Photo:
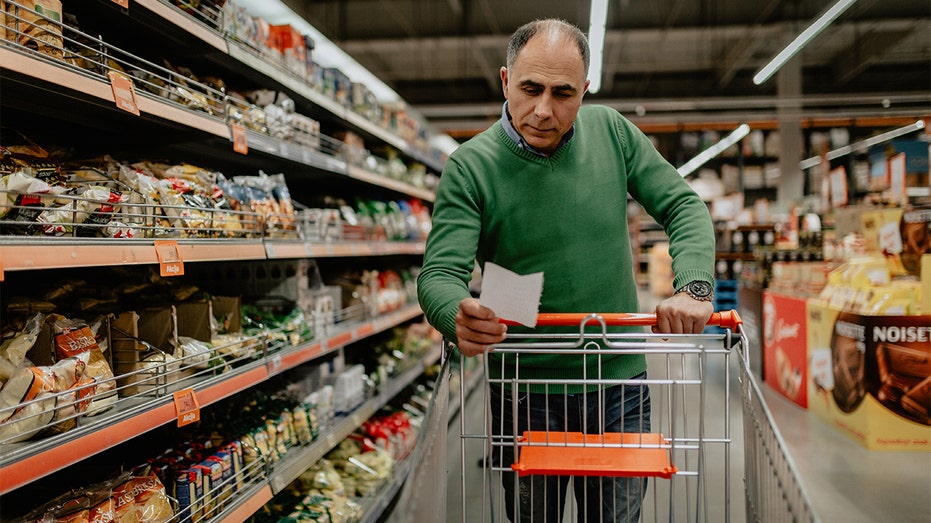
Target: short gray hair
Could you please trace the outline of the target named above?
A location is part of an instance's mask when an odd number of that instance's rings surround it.
[[[552,18],[548,19],[539,19],[525,24],[516,30],[511,37],[507,47],[506,56],[506,67],[511,69],[519,53],[533,37],[539,33],[547,31],[553,31],[574,41],[578,48],[584,64],[584,69],[587,77],[589,71],[590,61],[590,51],[587,38],[579,28],[572,24],[560,19]]]

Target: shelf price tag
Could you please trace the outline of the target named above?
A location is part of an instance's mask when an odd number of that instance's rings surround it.
[[[248,153],[248,141],[246,131],[243,126],[236,124],[231,124],[231,131],[234,151],[244,155]]]
[[[114,3],[121,7],[125,9],[129,9],[129,0],[112,0],[113,2]]]
[[[180,390],[173,393],[174,402],[178,419],[177,426],[180,427],[194,423],[200,420],[199,402],[198,403],[193,389],[189,389]]]
[[[115,71],[108,72],[115,103],[118,108],[131,113],[137,116],[141,115],[140,114],[132,80],[128,77]]]
[[[160,274],[162,277],[175,276],[180,276],[184,274],[184,269],[182,257],[176,240],[155,240],[154,245],[159,263],[160,267]]]

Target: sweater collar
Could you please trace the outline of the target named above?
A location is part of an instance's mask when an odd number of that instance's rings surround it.
[[[518,132],[511,122],[511,116],[508,110],[508,102],[505,100],[502,110],[501,125],[507,136],[522,149],[541,157],[547,157],[547,155],[528,144]],[[571,139],[575,132],[575,125],[573,124],[560,141],[553,153],[554,155]]]

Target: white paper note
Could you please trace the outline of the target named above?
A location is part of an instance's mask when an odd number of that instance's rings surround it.
[[[522,276],[493,263],[486,262],[482,276],[482,290],[480,296],[480,303],[494,311],[499,318],[511,320],[528,327],[535,327],[543,286],[543,273],[539,272]]]

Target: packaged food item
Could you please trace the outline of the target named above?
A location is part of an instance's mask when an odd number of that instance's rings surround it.
[[[97,414],[112,406],[117,401],[116,381],[112,370],[97,339],[96,333],[103,322],[99,320],[92,326],[79,319],[69,319],[59,315],[50,315],[48,320],[52,327],[53,337],[58,358],[76,357],[82,360],[86,366],[85,375],[96,382],[96,388],[93,392],[93,397],[88,413]]]
[[[23,222],[23,225],[5,225],[0,231],[7,234],[28,235],[34,234],[39,228],[37,221],[39,216],[53,200],[52,195],[65,191],[63,187],[54,188],[46,182],[32,175],[28,174],[26,169],[20,169],[0,179],[0,192],[4,197],[0,209],[0,218],[8,221]]]
[[[75,386],[84,375],[86,365],[81,359],[70,357],[61,360],[51,366],[34,367],[22,367],[8,380],[0,391],[0,442],[9,443],[27,440],[40,432],[56,419],[59,395]],[[77,401],[73,396],[67,395],[61,401],[70,408],[80,408],[87,405],[82,401]],[[60,421],[71,412],[63,412]]]
[[[20,367],[31,365],[25,357],[35,344],[43,325],[45,314],[39,312],[30,317],[21,331],[10,338],[4,340],[0,346],[0,389]]]
[[[24,10],[11,4],[7,6],[7,34],[20,45],[58,59],[63,59],[62,18],[62,3],[58,0],[17,0],[17,4],[22,5]]]

